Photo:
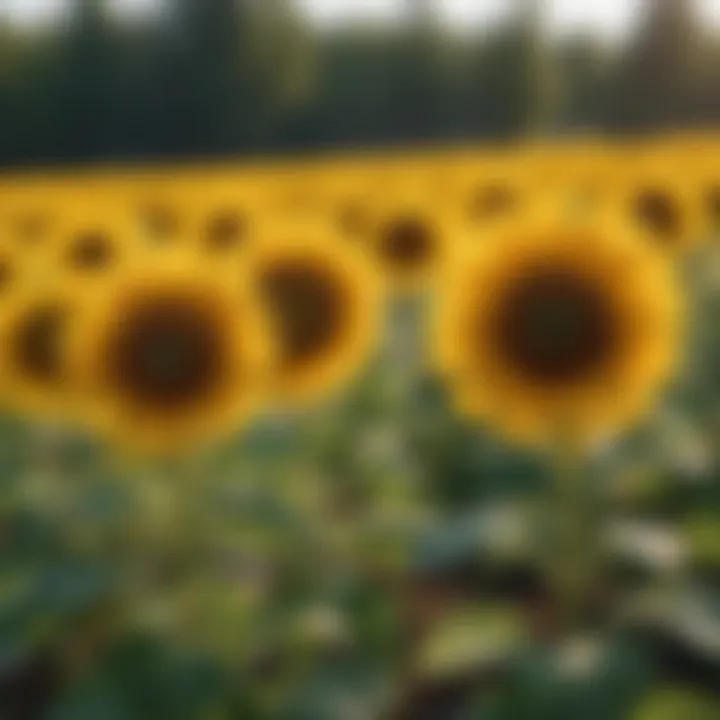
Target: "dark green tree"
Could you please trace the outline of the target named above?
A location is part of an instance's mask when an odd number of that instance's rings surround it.
[[[720,119],[720,76],[717,71],[720,66],[720,39],[713,30],[709,28],[698,37],[698,58],[700,85],[699,120],[707,126],[718,123]]]
[[[321,37],[315,33],[298,11],[294,0],[261,0],[251,15],[252,27],[248,48],[253,58],[254,75],[247,79],[246,91],[253,100],[248,110],[252,112],[255,144],[265,148],[294,149],[312,145],[316,134],[313,125],[316,119],[316,107],[320,100],[320,87]]]
[[[70,10],[70,20],[66,35],[61,38],[57,95],[54,99],[57,104],[54,114],[58,131],[56,155],[62,159],[82,161],[113,155],[113,125],[117,99],[116,37],[109,18],[106,0],[74,0]]]
[[[384,141],[411,142],[442,137],[445,132],[449,115],[449,69],[447,65],[447,43],[437,24],[435,0],[406,0],[405,20],[400,27],[387,29],[380,37],[380,43],[366,43],[367,52],[357,58],[359,67],[367,67],[376,84],[377,94],[370,87],[367,99],[378,104],[376,121],[382,130],[379,134]]]
[[[2,130],[0,134],[0,162],[12,162],[16,154],[18,142],[20,141],[19,132],[20,119],[23,114],[18,106],[18,91],[24,77],[25,69],[22,59],[22,49],[17,37],[10,26],[0,23],[0,126]]]
[[[308,139],[315,144],[335,145],[380,142],[387,136],[387,98],[390,93],[386,70],[390,62],[389,56],[391,41],[386,35],[361,29],[341,30],[331,35],[318,36],[320,55],[318,87],[308,131]]]
[[[407,141],[411,142],[442,137],[445,133],[450,113],[450,76],[448,71],[446,49],[443,37],[432,24],[416,22],[408,25],[388,48],[387,58],[387,95],[384,115],[387,126],[387,139],[402,142]]]
[[[252,102],[251,87],[257,71],[249,51],[251,34],[247,4],[232,0],[171,0],[160,39],[162,69],[159,76],[165,101],[165,150],[173,154],[206,154],[231,153],[247,149],[253,132],[252,121],[257,108]]]
[[[560,44],[556,51],[560,90],[562,101],[558,111],[558,121],[564,128],[592,130],[600,126],[605,115],[609,89],[609,62],[608,53],[591,35],[576,36]]]
[[[693,6],[688,0],[646,0],[645,12],[637,34],[628,45],[616,68],[607,121],[610,128],[632,132],[684,125],[692,122],[697,114],[699,88],[697,30]]]
[[[470,122],[474,135],[493,138],[511,138],[523,133],[546,128],[551,118],[554,90],[552,85],[549,64],[551,59],[542,34],[542,3],[538,0],[519,0],[513,13],[480,44],[469,52],[467,76],[467,91],[470,95],[468,106]]]
[[[434,23],[426,5],[420,10],[414,7],[403,27],[373,28],[355,28],[319,37],[321,54],[319,90],[314,131],[319,142],[337,144],[408,142],[442,137],[448,133],[451,108],[452,70],[448,62],[448,44]]]

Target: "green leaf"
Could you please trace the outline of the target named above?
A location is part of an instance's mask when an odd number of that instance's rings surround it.
[[[683,528],[684,535],[689,546],[691,557],[694,563],[698,565],[720,568],[720,516],[703,516],[701,517],[693,517],[687,520]]]
[[[131,709],[125,701],[122,695],[122,689],[118,686],[108,677],[97,677],[61,698],[50,715],[49,720],[113,720],[136,720]]]
[[[176,720],[198,720],[217,710],[223,695],[224,684],[214,665],[203,658],[186,653],[144,637],[131,637],[113,651],[92,674],[68,689],[58,702],[49,720],[156,720],[161,717]]]
[[[511,608],[500,606],[475,606],[458,609],[444,618],[426,640],[420,651],[418,666],[419,672],[425,677],[438,678],[505,662],[521,650],[528,637],[528,630],[522,616]]]
[[[678,687],[666,687],[652,692],[643,699],[631,715],[630,720],[716,720],[720,715],[720,703],[714,699],[692,690]]]
[[[534,647],[519,658],[515,675],[506,691],[505,710],[500,717],[516,720],[554,720],[563,719],[604,720],[624,718],[639,696],[644,693],[652,680],[647,654],[641,645],[621,639],[596,635],[569,637],[560,644]]]

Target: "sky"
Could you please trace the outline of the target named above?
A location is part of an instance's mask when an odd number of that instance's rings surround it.
[[[611,40],[620,39],[633,29],[642,0],[547,0],[549,29],[559,34],[588,29],[600,36]],[[362,18],[379,21],[394,21],[401,17],[407,0],[296,0],[297,4],[319,24],[330,25]],[[488,25],[499,18],[513,6],[515,0],[435,0],[444,22],[457,28]],[[31,23],[59,12],[68,0],[0,0],[0,15],[8,16],[19,22]],[[702,21],[720,28],[720,0],[695,0]],[[151,12],[163,0],[111,0],[122,12]]]

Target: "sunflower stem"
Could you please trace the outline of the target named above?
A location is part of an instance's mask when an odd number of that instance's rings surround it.
[[[200,557],[204,550],[205,542],[204,534],[206,523],[203,492],[202,474],[193,459],[185,457],[181,459],[171,461],[163,474],[167,492],[172,500],[172,515],[164,553],[161,561],[165,566],[163,576],[169,573],[173,583],[184,584],[200,569]]]
[[[177,529],[182,546],[184,559],[190,572],[194,572],[197,568],[197,562],[205,547],[205,539],[204,535],[206,526],[205,507],[205,486],[201,469],[195,458],[188,458],[179,470],[181,476],[177,492],[181,495],[179,521]]]
[[[597,525],[593,516],[593,506],[591,488],[581,445],[573,440],[571,434],[565,434],[556,445],[553,455],[554,461],[550,506],[550,540],[547,561],[548,585],[562,632],[573,632],[585,621],[597,577]]]

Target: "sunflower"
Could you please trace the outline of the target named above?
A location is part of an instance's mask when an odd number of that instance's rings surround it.
[[[331,176],[331,186],[326,195],[326,204],[319,216],[324,221],[331,225],[339,235],[352,241],[361,241],[369,236],[373,219],[373,213],[377,203],[377,189],[367,174],[336,171]]]
[[[648,172],[631,173],[618,190],[608,196],[605,207],[613,212],[619,211],[622,218],[658,246],[671,251],[682,252],[702,241],[707,230],[707,219],[704,215],[701,201],[694,190],[691,182],[671,176],[669,172],[652,170]]]
[[[198,193],[196,197],[186,205],[185,226],[182,231],[183,241],[205,259],[229,260],[245,249],[256,231],[255,227],[258,213],[258,199],[241,187],[234,187],[231,182],[227,187]]]
[[[703,195],[703,200],[705,207],[709,224],[713,232],[718,232],[720,229],[720,180],[709,184],[705,188]]]
[[[135,204],[134,212],[138,226],[142,234],[152,243],[163,244],[174,241],[178,236],[182,225],[182,215],[181,204],[177,198],[168,197],[163,193],[155,192],[138,199]]]
[[[282,222],[291,222],[295,220],[305,222],[322,217],[331,205],[336,190],[332,182],[332,176],[310,167],[298,166],[290,168],[286,168],[266,177],[260,185],[263,208]]]
[[[482,223],[512,214],[516,211],[521,200],[519,189],[515,183],[510,178],[490,177],[484,179],[472,192],[468,205],[468,214],[471,220]]]
[[[20,295],[27,292],[35,283],[33,267],[25,252],[17,248],[7,237],[4,241],[0,240],[0,318],[13,304]]]
[[[424,191],[427,202],[437,205],[441,204],[450,209],[456,208],[459,200],[468,197],[468,190],[488,165],[487,161],[481,166],[469,162],[465,158],[442,154],[427,161],[422,170],[417,172],[416,182]]]
[[[430,203],[421,191],[416,187],[409,191],[373,203],[368,217],[362,246],[368,252],[379,272],[385,279],[389,288],[399,294],[412,293],[426,289],[434,283],[438,270],[442,266],[451,250],[452,234],[456,227],[452,213],[443,206]]]
[[[531,441],[550,441],[560,430],[576,432],[584,442],[631,420],[644,408],[673,368],[679,343],[680,299],[677,284],[664,255],[615,227],[537,217],[536,221],[503,228],[492,240],[458,258],[447,271],[437,303],[434,346],[439,369],[446,374],[460,409],[486,418],[510,435]]]
[[[36,281],[69,284],[78,287],[78,283],[92,284],[104,283],[117,273],[122,272],[131,260],[145,252],[139,232],[122,206],[103,197],[97,197],[91,205],[88,200],[71,203],[59,213],[48,238],[47,247],[31,259]]]
[[[602,212],[603,207],[616,186],[618,176],[622,177],[625,173],[624,164],[621,160],[614,159],[607,154],[602,156],[592,156],[578,161],[574,167],[567,169],[567,175],[564,181],[552,191],[546,194],[547,199],[563,212],[574,214],[586,214]]]
[[[617,186],[618,180],[628,174],[629,160],[611,144],[605,140],[577,137],[556,143],[531,144],[526,148],[525,173],[527,183],[538,202],[551,205],[561,212],[579,213],[598,210],[610,190]]]
[[[88,402],[89,418],[104,433],[122,443],[152,452],[171,452],[180,447],[204,443],[240,427],[257,407],[271,359],[271,345],[258,307],[252,300],[249,285],[204,264],[192,252],[168,251],[161,256],[152,255],[130,272],[120,273],[103,291],[96,293],[93,302],[74,327],[70,350],[70,368]]]
[[[679,132],[669,133],[656,139],[654,146],[655,155],[678,166],[681,162],[685,172],[693,170],[698,167],[702,167],[708,160],[716,155],[719,148],[718,143],[718,136],[716,131],[707,132],[696,129],[688,132]]]
[[[26,268],[18,252],[13,250],[8,247],[7,243],[0,243],[0,307],[8,302],[9,298],[26,282]]]
[[[378,339],[382,323],[382,296],[379,281],[367,259],[353,247],[342,243],[323,225],[309,223],[266,231],[263,241],[253,248],[248,265],[254,277],[258,295],[267,312],[276,336],[278,358],[274,383],[276,396],[280,402],[304,403],[334,391],[358,371],[371,353]]]
[[[515,156],[488,162],[481,166],[466,170],[462,188],[457,191],[455,202],[460,204],[456,207],[457,220],[459,224],[469,229],[473,237],[483,233],[491,226],[511,220],[533,207],[540,194],[533,184],[529,174],[530,163]]]
[[[5,241],[22,252],[37,253],[49,238],[61,209],[77,195],[66,185],[59,185],[46,180],[35,183],[23,182],[12,183],[2,189],[2,199],[0,203],[0,231]]]
[[[702,168],[697,172],[693,182],[696,194],[699,199],[708,233],[717,234],[720,230],[720,175],[713,168],[708,169]]]
[[[247,216],[242,210],[226,205],[215,206],[209,211],[202,229],[201,239],[202,247],[210,253],[225,253],[241,245],[246,240],[248,231],[248,221]]]
[[[174,175],[167,175],[160,173],[126,177],[121,182],[112,184],[109,195],[122,214],[127,217],[134,230],[148,246],[164,248],[181,244],[181,239],[188,236],[187,231],[191,222],[189,210],[196,202],[198,191],[198,181],[193,185],[188,178],[179,179]]]
[[[336,226],[341,234],[351,239],[358,240],[368,236],[371,227],[373,208],[373,196],[370,192],[358,189],[348,191],[335,199],[328,211],[334,219]]]
[[[26,287],[13,298],[0,314],[0,365],[3,375],[3,400],[7,407],[17,412],[39,414],[46,417],[67,419],[72,409],[72,388],[67,370],[66,345],[70,326],[79,311],[76,296],[58,288],[44,289]]]

